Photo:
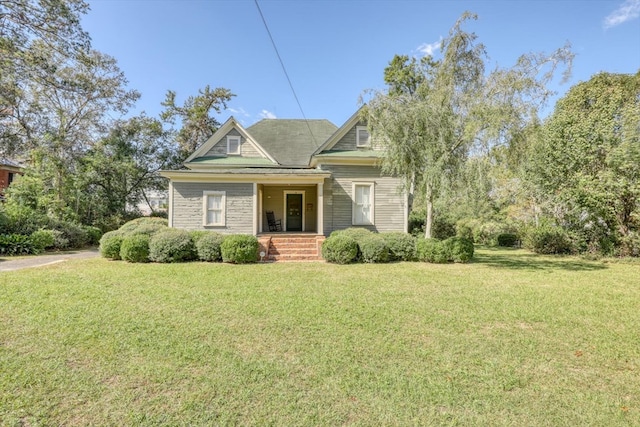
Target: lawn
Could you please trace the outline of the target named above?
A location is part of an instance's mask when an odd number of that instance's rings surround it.
[[[196,263],[170,265],[138,264],[92,259],[0,274],[0,426],[173,425],[300,425],[621,426],[640,425],[640,264],[536,256],[521,250],[483,250],[467,265],[435,265],[416,263],[341,266],[322,263],[235,265]]]

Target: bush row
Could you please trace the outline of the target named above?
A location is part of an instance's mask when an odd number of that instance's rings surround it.
[[[469,262],[473,255],[473,243],[467,239],[456,237],[445,240],[415,238],[407,233],[393,232],[377,234],[363,228],[351,228],[334,232],[323,242],[322,255],[326,261],[339,264],[345,264],[353,262],[378,263],[393,261],[412,261],[417,260],[429,262]]]
[[[258,241],[255,236],[238,234],[234,235],[225,235],[208,231],[187,231],[178,229],[168,228],[166,219],[160,218],[139,218],[125,224],[117,230],[105,233],[100,242],[100,250],[103,257],[116,260],[121,259],[130,262],[154,262],[165,263],[184,262],[198,260],[210,262],[249,263],[257,261]]]

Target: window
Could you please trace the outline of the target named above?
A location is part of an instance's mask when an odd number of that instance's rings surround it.
[[[374,225],[374,183],[353,183],[353,206],[352,225]]]
[[[203,226],[225,226],[225,215],[226,193],[223,191],[203,191]]]
[[[368,130],[366,126],[357,126],[356,129],[356,146],[359,147],[365,147],[370,146],[370,135]]]
[[[240,154],[241,136],[233,136],[229,135],[228,137],[227,135],[227,154],[231,154],[238,155]]]

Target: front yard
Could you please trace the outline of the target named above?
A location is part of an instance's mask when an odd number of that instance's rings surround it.
[[[545,426],[549,425],[640,426],[640,263],[593,262],[575,258],[541,257],[524,251],[480,249],[471,265],[439,265],[416,263],[338,265],[311,263],[235,265],[198,263],[176,264],[133,264],[96,259],[67,262],[37,269],[0,273],[0,425],[378,425]]]

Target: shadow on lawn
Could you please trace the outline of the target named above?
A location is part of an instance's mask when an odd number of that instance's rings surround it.
[[[583,260],[570,256],[545,256],[532,253],[518,249],[498,248],[483,247],[480,251],[476,251],[473,259],[473,263],[486,265],[499,268],[531,270],[558,270],[581,271],[593,271],[606,269],[607,265],[593,261]]]

